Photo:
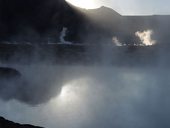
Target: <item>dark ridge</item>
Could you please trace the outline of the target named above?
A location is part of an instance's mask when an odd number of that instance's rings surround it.
[[[42,127],[34,126],[26,124],[22,125],[24,124],[15,123],[11,121],[4,119],[6,118],[0,117],[0,128],[44,128]]]
[[[102,6],[100,8],[94,9],[90,9],[86,11],[89,11],[90,14],[90,12],[93,13],[103,13],[107,15],[109,15],[109,14],[113,16],[119,17],[122,15],[120,14],[114,10],[108,7]],[[101,16],[102,16],[102,14],[98,14]]]
[[[78,37],[73,37],[71,35],[78,35],[77,31],[78,31],[80,25],[82,25],[83,16],[70,7],[64,0],[14,0],[0,0],[0,40],[19,41],[30,41],[36,43],[41,41],[42,40],[46,40],[46,38],[51,38],[55,39],[55,41],[59,40],[59,35],[63,27],[67,27],[70,31],[70,35],[68,39],[72,38],[72,40],[78,40]]]

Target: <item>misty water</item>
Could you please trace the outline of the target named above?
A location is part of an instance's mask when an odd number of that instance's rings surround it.
[[[170,110],[169,112],[170,104],[169,97],[170,85],[169,87],[170,79],[169,67],[148,67],[142,66],[134,67],[96,66],[64,66],[58,65],[36,64],[31,65],[7,65],[20,71],[23,75],[24,80],[30,84],[25,84],[25,86],[21,88],[14,84],[15,88],[9,87],[11,88],[4,87],[5,93],[3,94],[10,98],[8,100],[2,99],[0,101],[0,115],[5,117],[8,119],[21,123],[31,124],[51,128],[96,128],[94,127],[103,128],[151,128],[170,127],[169,118]],[[26,96],[28,98],[19,98]],[[17,93],[21,94],[18,97]]]

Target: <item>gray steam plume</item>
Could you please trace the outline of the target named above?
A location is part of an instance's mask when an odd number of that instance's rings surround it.
[[[114,47],[114,51],[109,45],[103,45],[99,51],[92,49],[91,52],[99,52],[102,59],[102,65],[79,66],[77,65],[73,66],[69,65],[65,66],[57,65],[52,65],[41,63],[29,65],[12,64],[7,66],[17,69],[22,75],[22,80],[20,84],[1,85],[0,94],[0,98],[6,102],[0,102],[0,113],[18,122],[34,124],[51,128],[59,127],[64,128],[72,127],[77,128],[108,128],[112,127],[119,128],[151,128],[170,127],[169,119],[170,107],[169,95],[170,85],[169,87],[170,79],[169,66],[165,67],[161,64],[163,60],[158,58],[156,62],[161,65],[157,67],[153,55],[153,50],[151,55],[146,52],[148,48],[143,47],[132,52],[127,53],[128,47]],[[70,100],[68,103],[63,102],[55,103],[58,101],[50,102],[54,99],[60,98],[60,93],[63,87],[68,85],[72,87],[74,96],[80,100],[76,103],[69,94],[65,101]],[[164,52],[156,53],[161,57],[167,55],[164,49]],[[37,108],[25,106],[25,104],[33,105],[37,105]],[[102,42],[109,42],[107,38],[103,38]],[[149,67],[145,66],[151,61],[152,62]],[[148,60],[143,56],[151,56]],[[146,63],[141,63],[142,58]],[[111,65],[113,59],[115,65]],[[20,105],[18,101],[25,103]],[[93,54],[95,59],[97,54]],[[136,63],[136,67],[132,65]],[[26,118],[25,115],[29,115]],[[6,103],[8,107],[6,108]]]
[[[62,128],[74,127],[79,128],[88,128],[86,127],[103,128],[117,127],[122,128],[130,128],[134,127],[139,128],[147,128],[145,127],[153,128],[168,127],[170,126],[169,119],[170,108],[169,93],[170,88],[169,85],[169,71],[165,68],[152,67],[146,68],[139,67],[141,68],[128,68],[108,67],[96,67],[71,66],[69,67],[63,67],[62,69],[65,73],[65,81],[62,85],[72,86],[71,92],[69,93],[64,102],[57,102],[57,98],[47,104],[43,104],[36,107],[28,106],[23,105],[18,103],[17,101],[13,102],[4,103],[0,101],[0,113],[1,113],[10,119],[24,123],[29,123],[51,128],[61,127]],[[30,68],[28,69],[36,70],[36,72],[39,72],[36,65],[36,68]],[[53,70],[59,69],[55,66],[51,66]],[[75,102],[74,96],[80,100]],[[53,84],[54,87],[59,85]],[[69,94],[74,94],[73,97]],[[27,70],[23,69],[27,72],[28,70],[27,66]],[[48,69],[49,72],[53,72],[51,71]],[[41,70],[44,68],[42,66]],[[18,111],[18,107],[20,108]]]
[[[113,43],[117,46],[123,46],[123,45],[119,40],[117,37],[113,37],[112,39]]]
[[[76,70],[77,74],[74,74],[75,70],[73,70],[72,66],[68,64],[67,66],[56,65],[50,64],[51,65],[46,64],[43,62],[38,62],[39,60],[35,56],[36,62],[38,64],[31,64],[29,67],[28,65],[14,64],[7,65],[7,66],[16,68],[22,75],[22,76],[18,81],[17,79],[17,83],[7,83],[7,85],[1,84],[0,97],[2,99],[6,101],[11,100],[13,99],[18,100],[27,104],[36,105],[48,102],[51,98],[55,97],[60,94],[61,89],[66,82],[73,80],[71,79],[76,79],[83,76],[88,74],[87,72],[80,74],[78,73],[85,69],[83,68],[79,68]],[[163,61],[160,62],[158,57],[163,56],[161,52],[159,56],[154,57],[154,53],[149,54],[143,49],[139,49],[134,52],[129,51],[128,47],[123,47],[119,48],[114,46],[113,41],[119,43],[121,42],[116,38],[113,39],[113,40],[103,37],[102,41],[98,43],[102,43],[101,47],[97,46],[96,47],[94,46],[90,47],[87,51],[89,55],[87,56],[92,58],[92,60],[96,60],[96,62],[94,61],[96,65],[100,65],[102,70],[103,66],[116,66],[120,67],[121,66],[125,68],[129,66],[144,67],[147,65],[152,66],[150,67],[157,65]],[[61,32],[61,36],[63,39],[66,33],[66,29],[63,29],[62,34]],[[148,35],[146,37],[144,33],[144,38],[149,37],[149,41],[152,41]],[[96,71],[90,73],[95,74],[96,74]],[[96,77],[94,76],[92,75],[92,77]],[[88,70],[88,65],[87,68]]]
[[[64,39],[66,36],[67,32],[67,28],[63,27],[63,28],[60,35],[60,43],[63,44],[72,44],[72,42],[67,41]]]
[[[156,41],[152,39],[152,37],[153,31],[151,30],[147,30],[142,32],[138,31],[134,34],[138,37],[139,37],[139,38],[144,46],[149,46],[157,44],[156,43]]]

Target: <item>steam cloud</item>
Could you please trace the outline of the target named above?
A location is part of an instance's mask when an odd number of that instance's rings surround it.
[[[65,44],[73,44],[70,42],[65,40],[64,38],[66,37],[67,29],[68,28],[63,27],[63,29],[60,35],[60,43]]]
[[[141,31],[137,31],[135,34],[138,38],[139,36],[139,38],[144,46],[149,46],[157,44],[156,43],[156,41],[151,38],[153,33],[153,31],[151,30],[146,30],[142,32]]]
[[[117,37],[113,37],[112,39],[113,43],[117,46],[122,46],[122,44]]]

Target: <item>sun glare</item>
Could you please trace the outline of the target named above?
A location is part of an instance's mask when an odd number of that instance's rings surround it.
[[[66,102],[78,100],[78,97],[76,92],[78,92],[76,90],[78,89],[74,87],[71,86],[71,85],[67,85],[63,87],[62,88],[61,92],[59,96],[60,100],[63,100],[61,101]]]
[[[75,6],[82,8],[89,9],[93,9],[98,7],[97,2],[94,1],[96,0],[66,0],[66,1]]]
[[[59,121],[63,127],[69,127],[71,123],[83,122],[87,120],[91,117],[91,113],[89,112],[89,108],[87,105],[87,100],[86,100],[88,89],[86,80],[82,79],[75,79],[77,80],[69,81],[69,82],[64,84],[61,90],[61,93],[55,98],[50,101],[48,105],[49,111],[52,113],[50,114],[55,116],[54,120],[55,119],[59,120]]]
[[[59,114],[60,112],[62,116],[62,113],[74,115],[82,113],[81,109],[82,110],[86,111],[86,106],[85,106],[87,91],[88,93],[88,84],[86,79],[75,79],[77,80],[70,81],[64,85],[63,86],[61,90],[61,93],[55,98],[51,100],[49,104],[51,105],[50,110],[55,112]]]
[[[75,80],[70,82],[62,87],[60,95],[58,96],[58,100],[59,100],[61,104],[65,104],[69,103],[73,104],[74,102],[75,104],[81,101],[81,99],[85,93],[86,91],[86,84],[85,80],[79,79],[81,80]]]

